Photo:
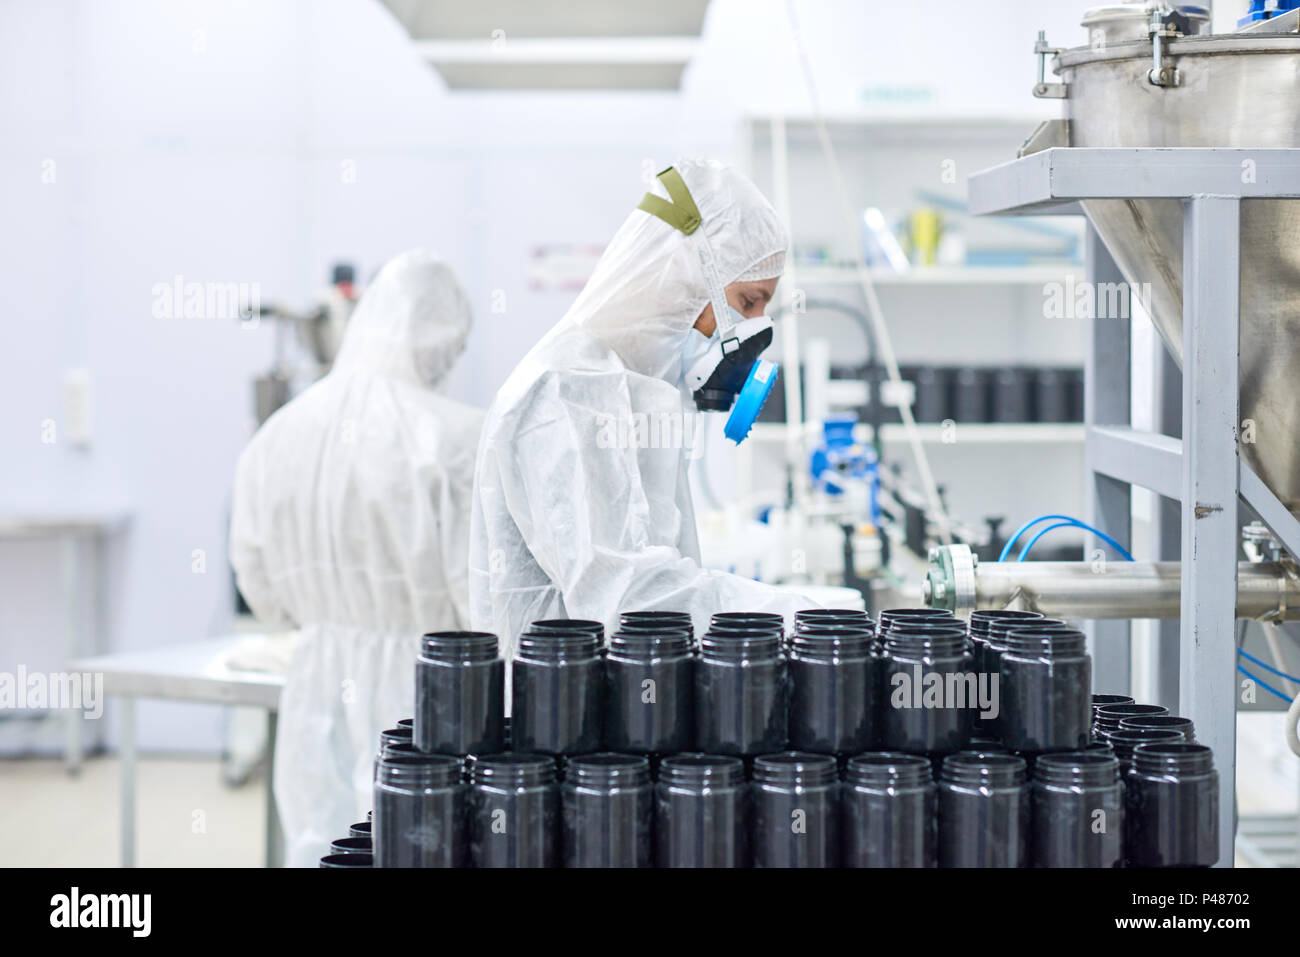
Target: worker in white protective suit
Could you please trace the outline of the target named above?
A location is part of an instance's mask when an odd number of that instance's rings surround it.
[[[240,457],[235,483],[230,553],[240,589],[255,613],[269,625],[301,628],[280,704],[273,787],[287,843],[286,864],[310,867],[371,808],[372,768],[382,730],[413,714],[414,668],[422,633],[469,628],[467,562],[473,465],[483,413],[439,395],[438,388],[464,349],[471,324],[469,300],[450,267],[429,253],[413,250],[388,263],[365,292],[351,318],[331,372],[267,420]]]
[[[789,235],[772,207],[751,182],[726,164],[687,159],[666,170],[615,235],[582,292],[564,318],[525,356],[500,390],[484,424],[476,471],[469,571],[473,628],[496,633],[508,649],[533,620],[567,617],[598,620],[613,630],[621,612],[648,609],[687,611],[700,632],[719,611],[777,611],[787,616],[818,603],[752,580],[703,568],[686,468],[693,421],[677,432],[667,426],[702,409],[725,410],[772,335],[772,321],[763,315],[783,269]]]

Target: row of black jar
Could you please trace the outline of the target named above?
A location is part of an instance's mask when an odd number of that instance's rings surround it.
[[[357,826],[354,838],[338,841],[324,866],[433,867],[1110,867],[1209,866],[1217,859],[1217,779],[1209,749],[1191,742],[1142,744],[1133,751],[1127,775],[1117,757],[1102,750],[1041,755],[1030,765],[1022,756],[966,751],[943,758],[936,778],[930,758],[900,753],[869,752],[840,763],[832,756],[790,751],[757,757],[748,776],[742,758],[682,753],[653,763],[645,756],[603,753],[568,758],[518,753],[484,756],[467,763],[456,757],[391,747],[376,765],[374,824]]]
[[[535,622],[522,636],[511,668],[513,748],[517,751],[569,755],[605,750],[654,755],[692,751],[748,757],[787,749],[848,756],[874,749],[938,755],[958,752],[974,742],[1000,741],[1017,753],[1077,750],[1090,743],[1091,664],[1081,631],[1033,613],[976,613],[969,628],[946,612],[923,608],[883,612],[879,627],[862,612],[819,610],[798,613],[794,633],[787,636],[779,614],[719,613],[697,644],[685,613],[637,612],[626,614],[605,648],[601,623],[567,620]],[[425,635],[417,664],[415,744],[422,751],[460,755],[494,753],[504,748],[504,666],[494,634],[456,632]]]

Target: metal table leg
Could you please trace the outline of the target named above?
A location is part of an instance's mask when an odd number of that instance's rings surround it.
[[[266,821],[265,834],[265,863],[268,868],[283,867],[284,841],[274,795],[274,765],[278,720],[278,713],[272,709],[267,711],[267,746],[265,812]]]
[[[136,780],[136,748],[135,731],[136,703],[134,697],[122,697],[121,702],[122,711],[120,753],[121,773],[121,867],[128,868],[135,867],[135,837],[136,811],[135,802]]]

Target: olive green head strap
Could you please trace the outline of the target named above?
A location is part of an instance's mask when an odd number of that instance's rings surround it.
[[[658,178],[668,193],[669,201],[653,193],[646,193],[638,208],[662,220],[672,227],[689,236],[701,225],[701,216],[680,174],[671,166],[658,174]]]

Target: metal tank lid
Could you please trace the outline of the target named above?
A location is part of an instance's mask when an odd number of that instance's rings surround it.
[[[1208,7],[1197,4],[1170,4],[1161,0],[1131,0],[1127,2],[1103,4],[1086,10],[1081,25],[1089,30],[1091,45],[1121,43],[1148,39],[1152,13],[1161,9],[1171,9],[1184,17],[1188,25],[1182,35],[1199,35],[1207,29],[1211,18]]]

